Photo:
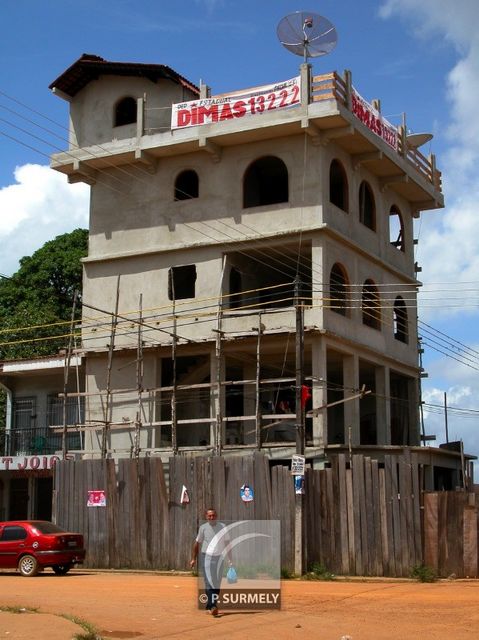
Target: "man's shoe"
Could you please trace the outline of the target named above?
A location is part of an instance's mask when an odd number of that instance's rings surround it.
[[[219,615],[219,611],[217,607],[213,607],[211,610],[211,615],[215,617],[217,617]]]

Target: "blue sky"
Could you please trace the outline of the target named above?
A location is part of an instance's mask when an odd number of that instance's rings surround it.
[[[19,258],[32,252],[50,238],[76,227],[87,226],[88,188],[83,185],[68,186],[60,175],[48,170],[48,154],[66,146],[67,104],[50,93],[47,86],[83,53],[93,53],[110,60],[162,63],[170,66],[196,84],[202,80],[218,93],[295,77],[301,60],[281,47],[276,36],[276,27],[282,16],[302,9],[322,14],[335,24],[339,38],[337,47],[329,56],[314,60],[314,73],[351,69],[355,88],[368,100],[380,98],[383,114],[394,124],[399,124],[404,111],[411,132],[432,132],[435,138],[421,150],[434,153],[443,175],[446,209],[424,213],[416,229],[418,261],[423,270],[420,276],[425,285],[420,315],[429,342],[423,360],[429,375],[423,386],[424,398],[430,404],[442,404],[444,391],[448,394],[448,406],[470,410],[449,416],[450,439],[463,438],[468,451],[479,455],[479,342],[476,329],[479,317],[479,236],[476,223],[479,182],[475,169],[479,153],[479,43],[479,2],[475,0],[412,0],[310,1],[304,4],[283,0],[182,0],[115,0],[73,2],[69,0],[0,0],[0,22],[3,27],[0,42],[0,133],[0,155],[0,274],[11,274],[17,269]],[[439,408],[426,411],[426,430],[444,440],[444,422]],[[45,127],[40,129],[25,118]]]

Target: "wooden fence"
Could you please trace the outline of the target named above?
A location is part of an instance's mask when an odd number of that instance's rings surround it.
[[[424,495],[424,561],[426,565],[432,567],[439,576],[446,577],[453,575],[459,578],[479,578],[479,494],[460,491],[454,492],[429,493]]]
[[[309,471],[306,480],[307,545],[309,562],[317,561],[336,574],[358,575],[408,576],[414,566],[422,563],[421,527],[419,478],[420,468],[415,455],[406,450],[405,456],[385,456],[384,466],[379,466],[378,461],[358,455],[353,455],[348,465],[346,455],[339,455],[332,460],[332,468],[319,471]]]
[[[262,453],[240,457],[175,457],[170,459],[168,471],[168,490],[163,466],[159,458],[149,458],[114,460],[61,461],[55,468],[54,514],[58,525],[84,533],[88,551],[87,566],[99,568],[186,569],[198,523],[207,507],[215,506],[222,520],[253,519],[278,519],[281,523],[282,567],[291,571],[294,565],[294,521],[295,503],[294,484],[288,467],[272,465]],[[334,457],[331,468],[320,470],[308,469],[305,479],[305,508],[304,544],[306,565],[317,562],[336,574],[406,576],[422,559],[419,477],[419,466],[414,456],[408,453],[403,457],[388,456],[381,468],[377,461],[359,455]],[[87,497],[90,490],[106,490],[107,507],[87,507]],[[240,499],[240,488],[245,482],[254,488],[254,502],[246,503]],[[182,486],[187,488],[190,503],[181,504]]]

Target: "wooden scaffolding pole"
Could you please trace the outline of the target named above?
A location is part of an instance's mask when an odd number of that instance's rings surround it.
[[[142,331],[142,294],[140,294],[139,301],[139,320],[137,332],[137,351],[136,372],[138,396],[138,406],[135,423],[134,447],[133,451],[134,457],[138,458],[140,453],[140,435],[142,423],[142,404],[143,382],[143,372],[144,374]]]
[[[176,307],[173,277],[172,278],[173,308],[173,324],[172,347],[172,373],[171,418],[171,432],[172,450],[174,455],[178,454],[178,449],[177,426],[178,426],[176,406],[177,396],[177,362],[176,358],[177,346],[177,326]]]
[[[101,454],[102,458],[106,458],[108,449],[108,441],[109,427],[112,421],[113,413],[113,409],[111,385],[111,374],[115,342],[116,332],[118,321],[119,296],[120,284],[120,275],[117,279],[116,296],[115,309],[111,319],[111,334],[108,355],[106,390],[105,406],[104,413],[105,421],[102,436]]]
[[[255,392],[255,443],[256,449],[261,450],[261,416],[260,393],[260,381],[261,365],[260,360],[261,338],[262,331],[261,316],[261,310],[258,313],[258,329],[256,353],[256,369]]]
[[[219,285],[217,320],[215,353],[216,365],[216,419],[214,425],[214,454],[222,456],[223,440],[223,410],[222,359],[222,317],[223,301],[222,296],[224,276],[226,265],[226,256],[223,256],[223,262]]]
[[[64,376],[63,399],[63,413],[62,450],[62,458],[65,459],[67,452],[67,403],[68,399],[67,397],[68,389],[69,373],[72,351],[75,316],[76,310],[76,305],[78,293],[75,289],[73,300],[71,316],[70,332],[67,350],[65,357]]]

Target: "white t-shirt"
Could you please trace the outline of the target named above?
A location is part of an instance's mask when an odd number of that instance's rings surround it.
[[[210,522],[203,523],[199,528],[196,540],[201,546],[200,551],[208,555],[220,556],[227,545],[226,535],[218,535],[226,526],[222,523],[217,521],[213,526]]]

